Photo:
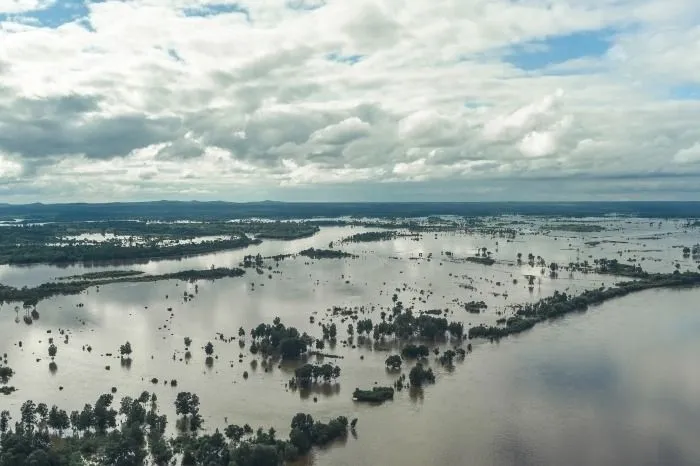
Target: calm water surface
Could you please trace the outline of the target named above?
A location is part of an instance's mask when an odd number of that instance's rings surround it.
[[[686,268],[695,267],[672,245],[693,244],[692,235],[681,232],[659,240],[627,239],[651,234],[647,221],[619,225],[619,230],[597,234],[518,237],[517,241],[452,234],[424,235],[420,242],[408,239],[342,246],[361,257],[357,259],[311,261],[297,257],[273,266],[272,278],[249,271],[245,277],[193,284],[172,281],[109,285],[75,296],[59,297],[39,303],[40,319],[30,326],[15,322],[14,304],[0,306],[0,353],[8,353],[9,365],[17,371],[11,383],[20,391],[0,399],[1,408],[15,411],[26,398],[76,410],[117,386],[117,397],[156,391],[163,412],[174,422],[172,402],[179,390],[199,393],[207,428],[223,427],[225,422],[273,427],[286,436],[290,418],[300,410],[326,419],[340,414],[359,418],[357,438],[314,453],[309,461],[318,465],[422,465],[426,464],[523,465],[700,465],[700,370],[696,360],[700,350],[700,290],[643,292],[544,325],[496,344],[478,342],[467,359],[449,372],[431,360],[439,381],[423,390],[399,392],[395,400],[378,407],[352,403],[353,388],[392,383],[396,376],[385,371],[383,361],[394,350],[391,345],[346,348],[340,343],[328,351],[344,356],[339,383],[322,387],[310,394],[288,391],[285,387],[295,366],[274,366],[270,372],[250,366],[254,356],[237,344],[217,341],[217,331],[233,337],[240,325],[247,329],[280,315],[284,323],[320,336],[319,323],[330,322],[326,309],[335,306],[363,306],[375,323],[397,289],[401,301],[418,309],[450,309],[448,319],[473,324],[495,321],[510,304],[539,299],[557,290],[575,292],[613,282],[611,277],[563,273],[557,280],[544,276],[531,294],[521,276],[540,271],[512,264],[517,252],[531,252],[562,264],[591,257],[645,256],[644,268],[669,272],[677,260]],[[293,253],[311,246],[320,247],[363,229],[325,228],[316,237],[290,242],[267,241],[258,247],[174,261],[161,261],[123,267],[161,273],[184,269],[237,265],[245,254]],[[20,286],[40,283],[55,277],[102,269],[66,267],[0,267],[0,282]],[[450,250],[460,259],[470,255],[479,247],[488,247],[499,262],[491,267],[448,260],[441,252]],[[119,358],[104,356],[128,339],[135,349],[130,369],[120,367]],[[50,375],[46,353],[49,336],[56,338],[58,372]],[[481,315],[467,314],[459,304],[473,299],[486,301],[490,308]],[[212,368],[205,368],[203,344],[213,340],[218,358]],[[185,335],[193,339],[191,362],[183,362]],[[586,247],[591,238],[625,242]],[[346,338],[346,324],[337,320],[340,340]],[[63,344],[58,329],[69,332],[69,344]],[[196,294],[192,301],[183,302],[183,292]],[[179,381],[176,389],[162,383],[171,379]],[[647,248],[659,252],[635,253],[628,250]],[[92,353],[81,350],[89,343]]]

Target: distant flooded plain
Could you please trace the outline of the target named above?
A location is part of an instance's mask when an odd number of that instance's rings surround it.
[[[26,399],[78,410],[115,386],[117,398],[146,390],[157,393],[162,413],[169,414],[178,391],[198,393],[207,431],[234,423],[273,427],[286,436],[291,416],[304,411],[324,420],[339,415],[358,418],[357,437],[312,453],[309,462],[318,465],[436,464],[517,465],[686,465],[699,464],[700,396],[700,334],[699,289],[645,291],[542,324],[529,331],[494,342],[472,340],[473,351],[451,369],[440,366],[432,353],[428,360],[437,377],[436,384],[398,392],[393,400],[378,406],[352,402],[353,389],[392,384],[398,376],[385,370],[384,359],[399,350],[393,343],[360,342],[355,334],[353,345],[345,345],[347,323],[336,316],[339,343],[323,350],[343,358],[327,360],[342,367],[338,381],[303,392],[286,387],[298,363],[275,364],[266,370],[249,350],[249,336],[243,349],[228,338],[280,316],[283,323],[320,338],[322,324],[331,322],[330,307],[360,308],[360,317],[380,322],[380,312],[392,305],[392,294],[413,310],[449,309],[446,318],[469,325],[493,324],[514,304],[534,301],[557,292],[575,293],[628,279],[611,276],[562,271],[554,279],[537,267],[516,263],[517,254],[532,254],[561,265],[606,257],[639,264],[647,271],[697,270],[697,262],[682,255],[681,246],[698,243],[698,230],[684,230],[680,222],[614,219],[588,219],[606,227],[603,232],[579,233],[560,231],[540,235],[536,220],[513,239],[453,232],[422,233],[420,238],[400,237],[389,241],[340,244],[341,239],[369,229],[364,227],[325,227],[313,237],[290,241],[267,241],[246,249],[181,259],[129,264],[50,266],[0,266],[0,284],[30,287],[62,277],[97,271],[127,269],[159,274],[181,270],[238,266],[246,254],[294,254],[306,248],[333,248],[356,254],[356,258],[311,260],[297,255],[280,261],[267,260],[262,275],[249,268],[243,277],[191,283],[172,281],[114,284],[91,288],[79,295],[55,297],[38,303],[39,319],[26,326],[20,302],[0,306],[0,349],[16,373],[11,383],[19,390],[0,399],[2,407],[15,413]],[[492,266],[463,261],[485,247],[496,261]],[[120,365],[118,346],[128,340],[134,349],[129,367]],[[48,340],[52,336],[58,348],[56,373],[49,372]],[[488,308],[479,315],[465,311],[464,302],[484,301]],[[215,363],[207,368],[203,346],[210,341],[214,344]],[[192,338],[192,359],[185,361],[184,337]],[[526,274],[539,277],[529,291]]]

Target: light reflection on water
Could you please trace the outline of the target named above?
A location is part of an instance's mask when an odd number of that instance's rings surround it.
[[[0,399],[1,404],[15,411],[26,398],[57,404],[66,409],[78,409],[115,385],[120,396],[156,391],[162,410],[174,423],[172,401],[179,390],[199,393],[207,428],[223,426],[225,416],[232,423],[272,426],[285,436],[292,416],[301,410],[323,419],[342,414],[359,418],[358,439],[349,438],[345,445],[315,452],[311,461],[317,465],[438,464],[529,465],[700,464],[700,446],[696,445],[700,424],[700,374],[696,359],[700,351],[700,317],[696,305],[700,291],[649,291],[610,302],[586,313],[568,316],[497,344],[481,343],[451,372],[435,366],[439,383],[420,392],[400,392],[395,401],[376,407],[351,403],[353,388],[392,383],[395,377],[382,368],[387,350],[325,348],[342,356],[340,382],[304,397],[284,389],[294,367],[251,368],[248,349],[215,340],[217,331],[233,337],[240,325],[247,329],[280,315],[284,323],[319,336],[321,331],[308,320],[314,312],[317,324],[325,321],[325,309],[334,305],[369,306],[385,307],[391,304],[391,294],[405,283],[410,291],[398,293],[407,306],[420,289],[433,290],[426,303],[413,303],[420,309],[451,308],[449,319],[461,319],[468,323],[493,322],[506,304],[536,299],[557,289],[574,291],[614,281],[609,277],[575,275],[554,280],[545,277],[531,295],[521,279],[516,286],[511,281],[530,270],[500,263],[490,267],[445,261],[439,252],[448,250],[465,257],[484,245],[495,252],[495,239],[447,234],[426,234],[420,243],[406,239],[376,243],[346,245],[341,248],[361,254],[360,259],[318,261],[308,267],[304,258],[283,261],[271,280],[250,270],[246,277],[199,283],[195,300],[183,303],[183,291],[194,293],[194,285],[175,281],[104,286],[78,296],[60,297],[39,303],[40,319],[30,326],[14,323],[13,305],[0,307],[0,353],[7,352],[18,392]],[[362,229],[326,228],[316,237],[290,242],[267,241],[257,248],[128,267],[158,273],[190,268],[237,265],[243,255],[293,253],[310,246],[326,247],[329,242]],[[568,247],[569,242],[582,244],[585,234],[575,239],[534,236],[511,244],[500,239],[496,259],[513,260],[517,252],[530,252],[564,264],[583,254]],[[4,267],[0,281],[40,283],[58,274],[70,275],[87,271],[79,266],[63,269],[41,266],[29,268]],[[676,238],[654,242],[662,262],[648,263],[666,272],[681,252],[668,246],[684,240]],[[134,345],[134,360],[129,370],[121,367],[118,359],[100,355],[115,352],[126,339]],[[490,308],[482,315],[467,314],[452,302],[484,299]],[[49,375],[46,351],[50,335],[58,341],[57,374]],[[213,340],[218,357],[212,369],[205,368],[202,345]],[[184,354],[183,336],[193,338],[191,363],[180,362]],[[459,288],[462,274],[473,278],[477,292]],[[57,329],[70,329],[70,344],[64,345]],[[420,252],[433,254],[433,260],[408,260]],[[608,256],[621,245],[602,245]],[[177,389],[162,384],[171,379],[179,381]],[[348,322],[338,325],[342,339]],[[491,294],[508,292],[508,299]],[[91,354],[80,348],[92,344]]]

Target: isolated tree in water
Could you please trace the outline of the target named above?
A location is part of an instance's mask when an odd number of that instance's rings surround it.
[[[125,357],[129,357],[132,352],[132,348],[130,342],[127,341],[126,343],[120,346],[120,353],[122,357],[127,356]]]

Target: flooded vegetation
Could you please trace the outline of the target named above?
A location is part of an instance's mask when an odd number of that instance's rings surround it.
[[[6,224],[0,239],[0,264],[63,263],[161,259],[203,254],[219,251],[244,248],[250,245],[258,244],[264,239],[275,239],[288,240],[313,236],[318,230],[317,226],[300,222],[262,222],[258,221],[218,222],[194,222],[105,221],[101,222],[34,223],[20,222]]]
[[[469,456],[474,464],[570,464],[570,449],[596,446],[599,464],[638,464],[650,456],[654,442],[667,442],[652,464],[693,464],[700,452],[691,433],[700,430],[694,355],[699,349],[700,315],[695,307],[700,291],[700,248],[696,220],[621,216],[464,216],[436,214],[422,216],[359,218],[295,218],[285,222],[262,220],[157,220],[5,224],[0,273],[0,386],[3,465],[50,459],[55,465],[87,460],[101,464],[199,464],[276,465],[300,460],[317,465],[460,464]],[[108,247],[124,260],[133,250],[181,248],[174,256],[138,256],[136,261],[95,262],[87,256]],[[648,423],[639,417],[662,418],[685,412],[679,423]],[[395,450],[386,445],[410,437],[418,444]],[[65,263],[56,259],[59,250],[82,252]],[[244,239],[247,244],[219,250],[220,242]],[[598,431],[619,440],[600,444]],[[213,249],[192,253],[190,248],[204,245]],[[225,234],[229,239],[191,240]],[[455,435],[456,429],[469,429],[471,436]],[[79,235],[105,235],[106,241]],[[644,363],[629,364],[645,353]]]

